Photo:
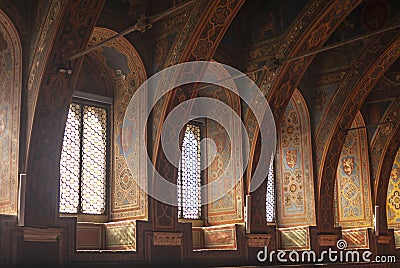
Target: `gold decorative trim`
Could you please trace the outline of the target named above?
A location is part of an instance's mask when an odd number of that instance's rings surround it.
[[[246,234],[246,239],[248,247],[261,247],[268,246],[270,242],[271,238],[271,235],[269,234]]]
[[[182,244],[182,233],[170,232],[154,232],[153,235],[153,245],[156,246],[181,246]]]

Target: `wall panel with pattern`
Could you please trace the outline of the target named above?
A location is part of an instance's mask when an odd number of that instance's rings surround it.
[[[387,220],[389,228],[393,228],[397,230],[400,229],[400,150],[398,150],[390,175],[387,193]]]
[[[348,131],[346,137],[339,160],[337,169],[335,202],[335,225],[345,228],[364,227],[372,227],[372,210],[371,195],[370,180],[368,150],[368,143],[366,129],[362,128],[365,124],[360,112],[358,112],[351,126],[352,130]]]
[[[145,113],[147,96],[141,96],[143,100],[142,105],[129,112],[130,124],[122,126],[127,107],[131,98],[138,88],[147,78],[144,66],[138,53],[132,45],[124,38],[120,37],[115,39],[111,42],[94,52],[96,58],[115,72],[118,65],[125,77],[115,77],[113,121],[114,126],[113,131],[113,170],[111,182],[111,220],[134,219],[147,219],[147,194],[139,188],[134,179],[147,179],[146,158],[146,144],[141,144],[139,139],[134,132],[146,123]],[[91,37],[89,46],[94,45],[116,34],[117,33],[107,28],[96,27]],[[135,167],[134,171],[129,169],[126,160],[123,156],[123,151],[127,152],[130,162]],[[122,141],[122,132],[126,134]]]
[[[0,9],[0,164],[0,214],[8,214],[17,215],[18,172],[19,129],[20,115],[21,77],[21,46],[18,34],[14,26],[11,21],[4,12]]]
[[[310,120],[306,104],[303,98],[297,89],[293,95],[286,109],[284,117],[278,131],[277,170],[276,186],[277,206],[277,223],[279,227],[316,225],[315,212],[314,189],[312,161],[311,138]]]

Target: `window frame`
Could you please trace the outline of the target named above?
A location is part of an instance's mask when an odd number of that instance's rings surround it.
[[[113,157],[112,143],[113,139],[113,130],[114,126],[113,121],[113,102],[112,98],[102,96],[88,93],[75,91],[70,104],[74,103],[82,106],[89,106],[104,109],[106,112],[106,174],[105,183],[104,212],[100,214],[83,213],[81,206],[81,181],[82,179],[80,174],[79,180],[79,201],[77,213],[60,212],[60,186],[59,184],[58,205],[58,212],[60,217],[76,217],[78,222],[94,222],[103,223],[108,221],[110,216],[111,194],[110,189],[113,163],[112,165]],[[82,172],[81,165],[82,167],[82,154],[80,157],[80,172]],[[82,149],[82,143],[83,131],[80,137],[80,145]],[[66,124],[63,131],[65,135],[65,130]]]
[[[276,163],[276,159],[277,155],[275,154],[271,156],[270,165],[268,169],[268,171],[266,183],[266,218],[267,226],[276,226],[277,220],[277,198],[276,179],[276,167],[277,169]],[[267,202],[268,190],[269,178],[268,178],[270,170],[271,166],[272,168],[272,180],[273,186],[272,184],[273,190],[273,202],[272,209],[273,213],[272,217],[272,221],[268,220],[267,206],[268,200]]]
[[[206,122],[205,118],[198,118],[190,121],[182,128],[180,137],[182,137],[182,144],[180,144],[182,150],[184,136],[187,125],[193,125],[199,127],[200,131],[200,186],[204,186],[207,181],[207,168],[203,169],[204,165],[206,162],[207,153],[206,148],[201,147],[201,139],[207,138],[206,131]],[[200,217],[196,219],[184,218],[182,213],[180,216],[178,212],[180,207],[182,212],[183,207],[182,204],[178,204],[177,210],[178,222],[191,222],[193,227],[200,227],[206,225],[207,217],[207,210],[206,205],[202,205],[200,200]],[[180,171],[178,167],[178,174]],[[180,160],[181,162],[181,157]],[[201,191],[200,194],[201,196]]]

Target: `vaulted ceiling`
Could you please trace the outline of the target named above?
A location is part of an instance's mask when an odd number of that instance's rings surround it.
[[[332,228],[332,207],[333,181],[340,151],[346,134],[357,112],[362,112],[367,128],[371,151],[375,152],[377,166],[372,169],[377,193],[380,178],[379,165],[385,157],[388,144],[398,146],[399,141],[395,134],[399,130],[400,63],[398,59],[400,52],[400,38],[398,25],[400,21],[400,6],[397,0],[286,0],[273,1],[253,0],[190,1],[168,0],[107,0],[97,13],[92,15],[96,27],[102,27],[120,32],[136,24],[141,17],[148,18],[152,27],[143,32],[135,31],[124,36],[135,47],[144,63],[148,76],[167,66],[193,60],[214,60],[234,66],[244,72],[252,72],[248,75],[258,84],[269,103],[278,124],[296,87],[301,92],[307,102],[310,113],[315,157],[316,181],[320,210],[317,214],[321,228]],[[79,72],[76,87],[96,94],[93,85],[104,94],[112,96],[102,85],[112,82],[116,74],[127,72],[126,59],[115,50],[108,47],[101,51],[104,60],[101,66],[93,55],[88,54],[74,72]],[[48,11],[56,1],[51,2],[42,0],[31,1],[27,4],[23,0],[7,1],[2,4],[22,18],[17,24],[23,35],[24,46],[29,48],[25,54],[28,59],[34,58],[39,35],[34,29],[39,29]],[[251,142],[255,145],[259,134],[257,127],[253,128],[254,118],[244,104],[242,114],[243,120],[248,128]],[[163,103],[161,119],[177,102],[171,94]],[[85,49],[67,41],[66,45],[72,54]],[[157,153],[159,133],[152,133],[154,137],[154,149]],[[32,62],[24,67],[26,74],[34,64]],[[62,13],[60,21],[68,20],[67,13]],[[162,155],[155,154],[155,162],[161,161]],[[76,10],[70,14],[77,15],[86,10]],[[254,155],[258,154],[256,146],[252,146]],[[28,25],[23,22],[31,20],[36,22]],[[86,32],[82,27],[82,39]],[[38,131],[33,127],[32,134]],[[106,75],[113,77],[107,80]]]

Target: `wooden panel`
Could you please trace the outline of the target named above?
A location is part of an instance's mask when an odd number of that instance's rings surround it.
[[[203,231],[201,227],[194,227],[193,226],[192,231],[193,249],[199,249],[203,247],[204,247],[204,236]]]
[[[76,242],[76,247],[78,250],[81,249],[102,249],[104,244],[104,225],[102,224],[88,223],[78,223],[77,225]]]
[[[237,249],[236,234],[236,229],[234,225],[229,225],[231,226],[215,227],[207,227],[203,228],[204,236],[204,245],[206,249],[230,249],[235,250]]]

